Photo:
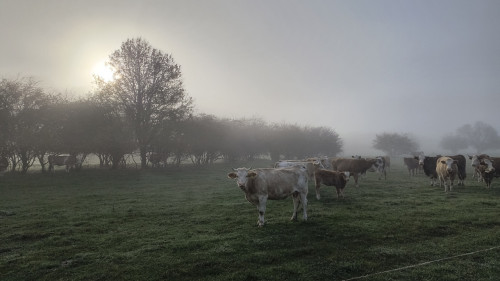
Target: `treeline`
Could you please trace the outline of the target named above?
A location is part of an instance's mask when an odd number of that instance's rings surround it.
[[[34,163],[39,163],[43,172],[47,170],[48,155],[55,154],[87,155],[94,154],[99,158],[101,166],[115,168],[123,164],[126,156],[138,152],[140,144],[138,133],[148,137],[145,141],[147,155],[160,155],[171,165],[179,165],[187,161],[197,165],[208,165],[220,160],[233,162],[261,157],[268,157],[274,160],[285,158],[289,159],[323,155],[335,156],[342,151],[342,140],[334,130],[324,127],[307,127],[291,124],[270,124],[258,119],[244,119],[236,120],[219,118],[211,115],[201,115],[185,114],[178,118],[164,118],[150,126],[138,126],[135,118],[114,100],[106,96],[106,91],[99,91],[86,98],[76,101],[71,101],[59,95],[47,94],[32,78],[19,78],[14,80],[2,79],[0,83],[0,155],[9,159],[11,170],[25,173]]]

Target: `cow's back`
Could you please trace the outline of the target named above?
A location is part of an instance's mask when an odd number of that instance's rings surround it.
[[[332,162],[332,166],[334,170],[341,171],[348,171],[352,173],[360,173],[364,172],[372,166],[372,165],[368,160],[362,159],[357,159],[342,158],[338,159],[334,162]]]
[[[259,175],[251,182],[252,184],[251,190],[259,194],[267,194],[269,199],[273,200],[276,199],[282,199],[287,197],[295,191],[302,192],[307,192],[308,177],[305,169],[301,167],[295,167],[291,168],[269,168],[253,169]]]

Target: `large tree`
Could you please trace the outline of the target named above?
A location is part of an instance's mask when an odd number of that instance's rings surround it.
[[[440,142],[440,146],[444,149],[450,150],[452,154],[457,154],[459,150],[468,148],[468,144],[467,139],[461,136],[454,135],[452,134],[448,134],[442,138]]]
[[[167,120],[181,120],[192,111],[192,99],[186,95],[181,78],[181,70],[179,65],[175,64],[172,56],[152,47],[148,42],[141,38],[127,39],[119,49],[112,53],[109,58],[109,66],[115,70],[115,80],[107,82],[98,78],[97,85],[101,90],[105,88],[112,94],[112,98],[117,100],[125,114],[132,123],[136,139],[139,147],[141,159],[141,167],[145,168],[147,164],[147,154],[150,144],[157,136],[162,124]]]
[[[478,121],[473,125],[467,124],[460,127],[456,130],[456,135],[459,137],[464,138],[468,145],[476,149],[476,152],[480,153],[488,149],[495,149],[500,148],[500,138],[495,128],[490,125],[480,121]]]
[[[373,141],[373,148],[383,151],[390,156],[395,156],[404,154],[408,154],[418,150],[419,146],[417,142],[408,136],[408,134],[388,133],[383,133],[379,135],[376,135],[376,137]]]

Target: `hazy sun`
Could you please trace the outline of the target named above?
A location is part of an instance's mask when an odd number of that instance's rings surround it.
[[[99,62],[93,67],[92,74],[97,76],[107,83],[113,81],[115,78],[115,72],[113,68],[109,66],[104,62]]]

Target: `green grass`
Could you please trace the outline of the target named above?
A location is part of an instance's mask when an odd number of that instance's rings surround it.
[[[234,181],[226,178],[231,166],[219,164],[209,168],[188,168],[173,170],[124,171],[86,170],[70,174],[59,171],[52,175],[30,174],[26,176],[7,174],[0,179],[0,280],[341,280],[367,275],[371,276],[360,280],[498,280],[500,276],[500,248],[465,256],[447,259],[457,255],[500,246],[500,182],[494,181],[492,190],[468,178],[466,187],[456,187],[452,193],[444,194],[444,188],[432,187],[423,175],[411,178],[401,166],[394,167],[385,181],[370,173],[360,180],[360,187],[355,189],[352,179],[345,191],[346,199],[338,200],[332,187],[321,187],[322,198],[317,202],[312,182],[309,191],[308,221],[304,222],[299,211],[299,222],[290,222],[293,206],[292,199],[268,202],[265,227],[257,228],[257,208],[247,202]],[[439,259],[445,260],[376,275],[372,274]],[[257,162],[239,166],[265,166],[268,162]]]

